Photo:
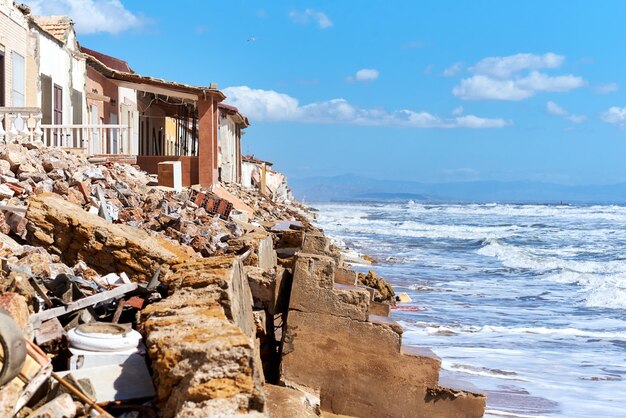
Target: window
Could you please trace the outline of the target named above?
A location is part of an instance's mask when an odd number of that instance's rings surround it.
[[[11,105],[14,107],[23,107],[25,100],[25,64],[24,57],[15,52],[12,52],[12,97],[11,95],[12,101]]]

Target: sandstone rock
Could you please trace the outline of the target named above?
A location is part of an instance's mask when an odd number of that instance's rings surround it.
[[[393,287],[382,278],[380,278],[376,272],[371,269],[367,274],[359,273],[358,278],[361,283],[376,290],[380,293],[380,297],[376,297],[374,300],[378,302],[387,301],[393,301],[395,294]]]
[[[174,291],[165,300],[151,305],[142,311],[142,326],[153,367],[155,383],[163,417],[184,416],[194,417],[209,416],[238,416],[248,413],[252,416],[263,416],[265,400],[261,385],[261,366],[255,350],[254,339],[255,330],[251,307],[252,301],[243,273],[240,261],[234,256],[210,258],[173,266],[172,271],[162,280]]]
[[[64,196],[68,194],[69,192],[69,186],[66,181],[60,180],[56,180],[53,185],[53,192]]]
[[[26,216],[29,221],[27,226],[29,243],[47,248],[60,255],[66,264],[73,264],[82,260],[106,273],[123,271],[136,280],[148,280],[159,265],[169,263],[180,258],[188,258],[189,254],[185,248],[162,239],[153,237],[141,230],[123,225],[114,225],[99,217],[86,212],[81,208],[53,194],[44,194],[32,198]]]
[[[43,278],[51,278],[51,264],[53,263],[51,255],[46,252],[38,251],[30,251],[11,267],[11,269],[16,269],[23,271],[27,268],[29,269],[32,275]]]

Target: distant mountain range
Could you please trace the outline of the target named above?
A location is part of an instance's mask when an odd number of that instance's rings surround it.
[[[532,181],[519,181],[511,182],[489,181],[452,182],[444,183],[425,183],[406,181],[376,180],[350,174],[331,177],[316,177],[301,179],[290,179],[289,183],[296,197],[301,200],[308,201],[405,201],[409,200],[435,202],[498,202],[521,203],[607,203],[626,204],[626,184],[571,186]]]

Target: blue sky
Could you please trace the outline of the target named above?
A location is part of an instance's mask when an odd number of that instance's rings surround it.
[[[81,44],[126,60],[137,73],[198,85],[217,84],[252,121],[243,140],[243,149],[269,161],[292,178],[351,173],[381,179],[401,179],[430,182],[477,180],[537,180],[567,184],[612,183],[626,181],[626,64],[622,47],[626,32],[626,1],[395,1],[229,1],[27,0],[39,14],[69,14],[75,21]]]

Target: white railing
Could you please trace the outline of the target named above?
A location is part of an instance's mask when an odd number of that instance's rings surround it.
[[[115,125],[92,125],[86,124],[84,125],[40,125],[43,132],[43,141],[46,146],[79,149],[88,154],[131,154],[130,131],[128,126],[119,124]]]
[[[33,142],[41,140],[42,132],[40,123],[42,118],[41,110],[38,108],[14,107],[0,107],[0,142],[6,143],[9,142],[18,142],[22,143],[29,142]]]

